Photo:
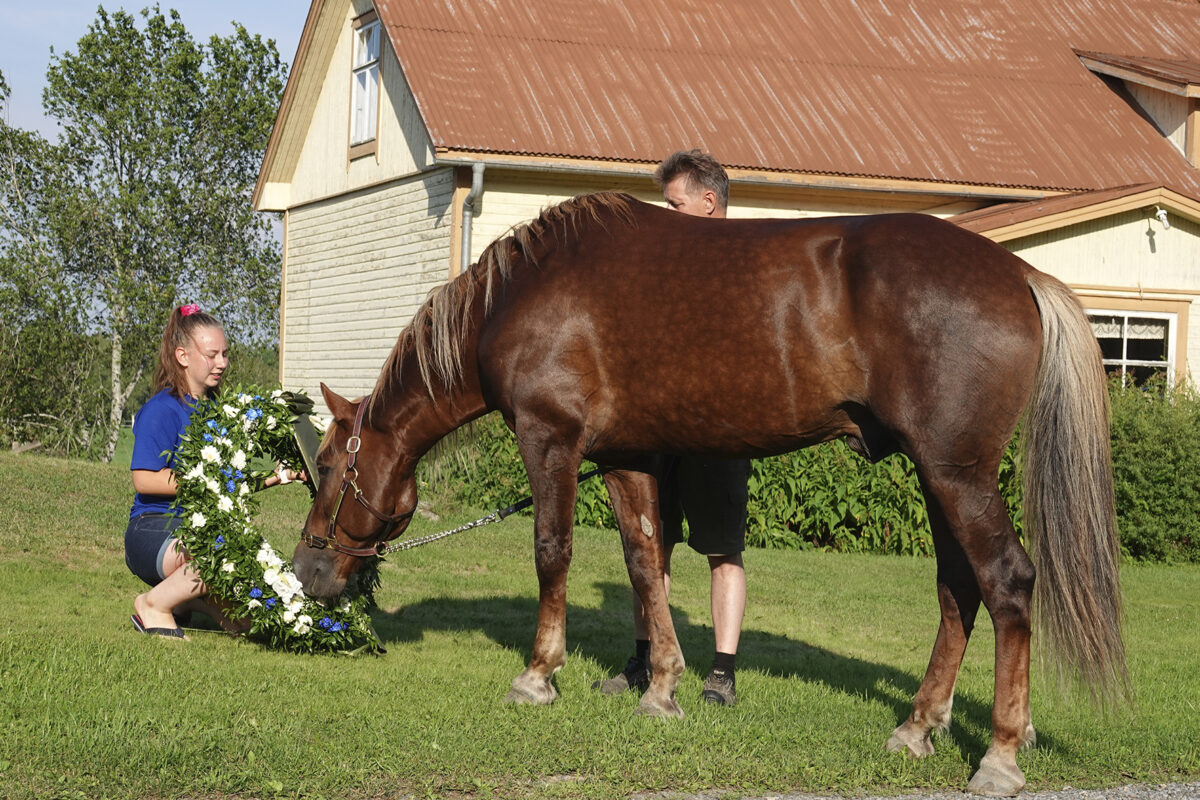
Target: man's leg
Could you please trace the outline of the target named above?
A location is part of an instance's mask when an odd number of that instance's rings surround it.
[[[742,553],[736,553],[728,556],[708,556],[711,573],[711,609],[713,621],[716,651],[733,655],[737,653],[746,602],[746,581]]]
[[[715,653],[712,667],[704,682],[701,696],[706,701],[722,705],[733,705],[736,701],[735,675],[736,657],[746,602],[746,582],[741,552],[730,555],[708,556],[711,573],[711,607],[714,631]]]

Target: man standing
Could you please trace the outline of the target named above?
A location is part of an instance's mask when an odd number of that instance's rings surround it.
[[[747,517],[747,484],[751,468],[748,460],[666,457],[659,479],[659,495],[662,512],[665,584],[669,595],[671,554],[675,545],[683,540],[681,523],[686,515],[689,525],[688,545],[708,558],[711,574],[711,607],[715,640],[715,654],[712,667],[703,684],[702,697],[709,702],[730,706],[736,702],[735,661],[745,606],[746,586],[742,555]],[[728,176],[720,164],[707,154],[695,149],[673,153],[659,165],[654,176],[670,209],[695,216],[725,218],[728,199]],[[616,694],[631,689],[645,689],[649,682],[649,637],[647,623],[639,596],[634,592],[635,652],[619,675],[592,685],[605,694]]]

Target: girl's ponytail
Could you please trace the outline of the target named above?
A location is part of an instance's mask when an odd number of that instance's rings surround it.
[[[203,328],[221,328],[220,323],[212,316],[202,311],[198,305],[193,303],[183,305],[172,310],[162,337],[158,360],[153,379],[154,393],[168,387],[172,394],[180,398],[186,397],[189,388],[185,369],[175,357],[175,349],[182,347],[186,348],[192,341],[196,331]]]

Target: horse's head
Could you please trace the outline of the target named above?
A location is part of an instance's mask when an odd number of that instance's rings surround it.
[[[321,390],[334,419],[317,456],[317,466],[321,476],[320,486],[293,558],[294,570],[308,595],[319,598],[335,598],[365,558],[375,555],[386,541],[399,535],[408,525],[417,503],[416,486],[411,470],[401,466],[393,435],[370,426],[364,419],[365,400],[351,402],[337,395],[322,384]]]

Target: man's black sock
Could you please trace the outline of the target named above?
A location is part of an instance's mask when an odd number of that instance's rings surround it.
[[[717,651],[714,657],[712,667],[715,670],[720,670],[732,675],[735,671],[736,654],[730,654]]]

